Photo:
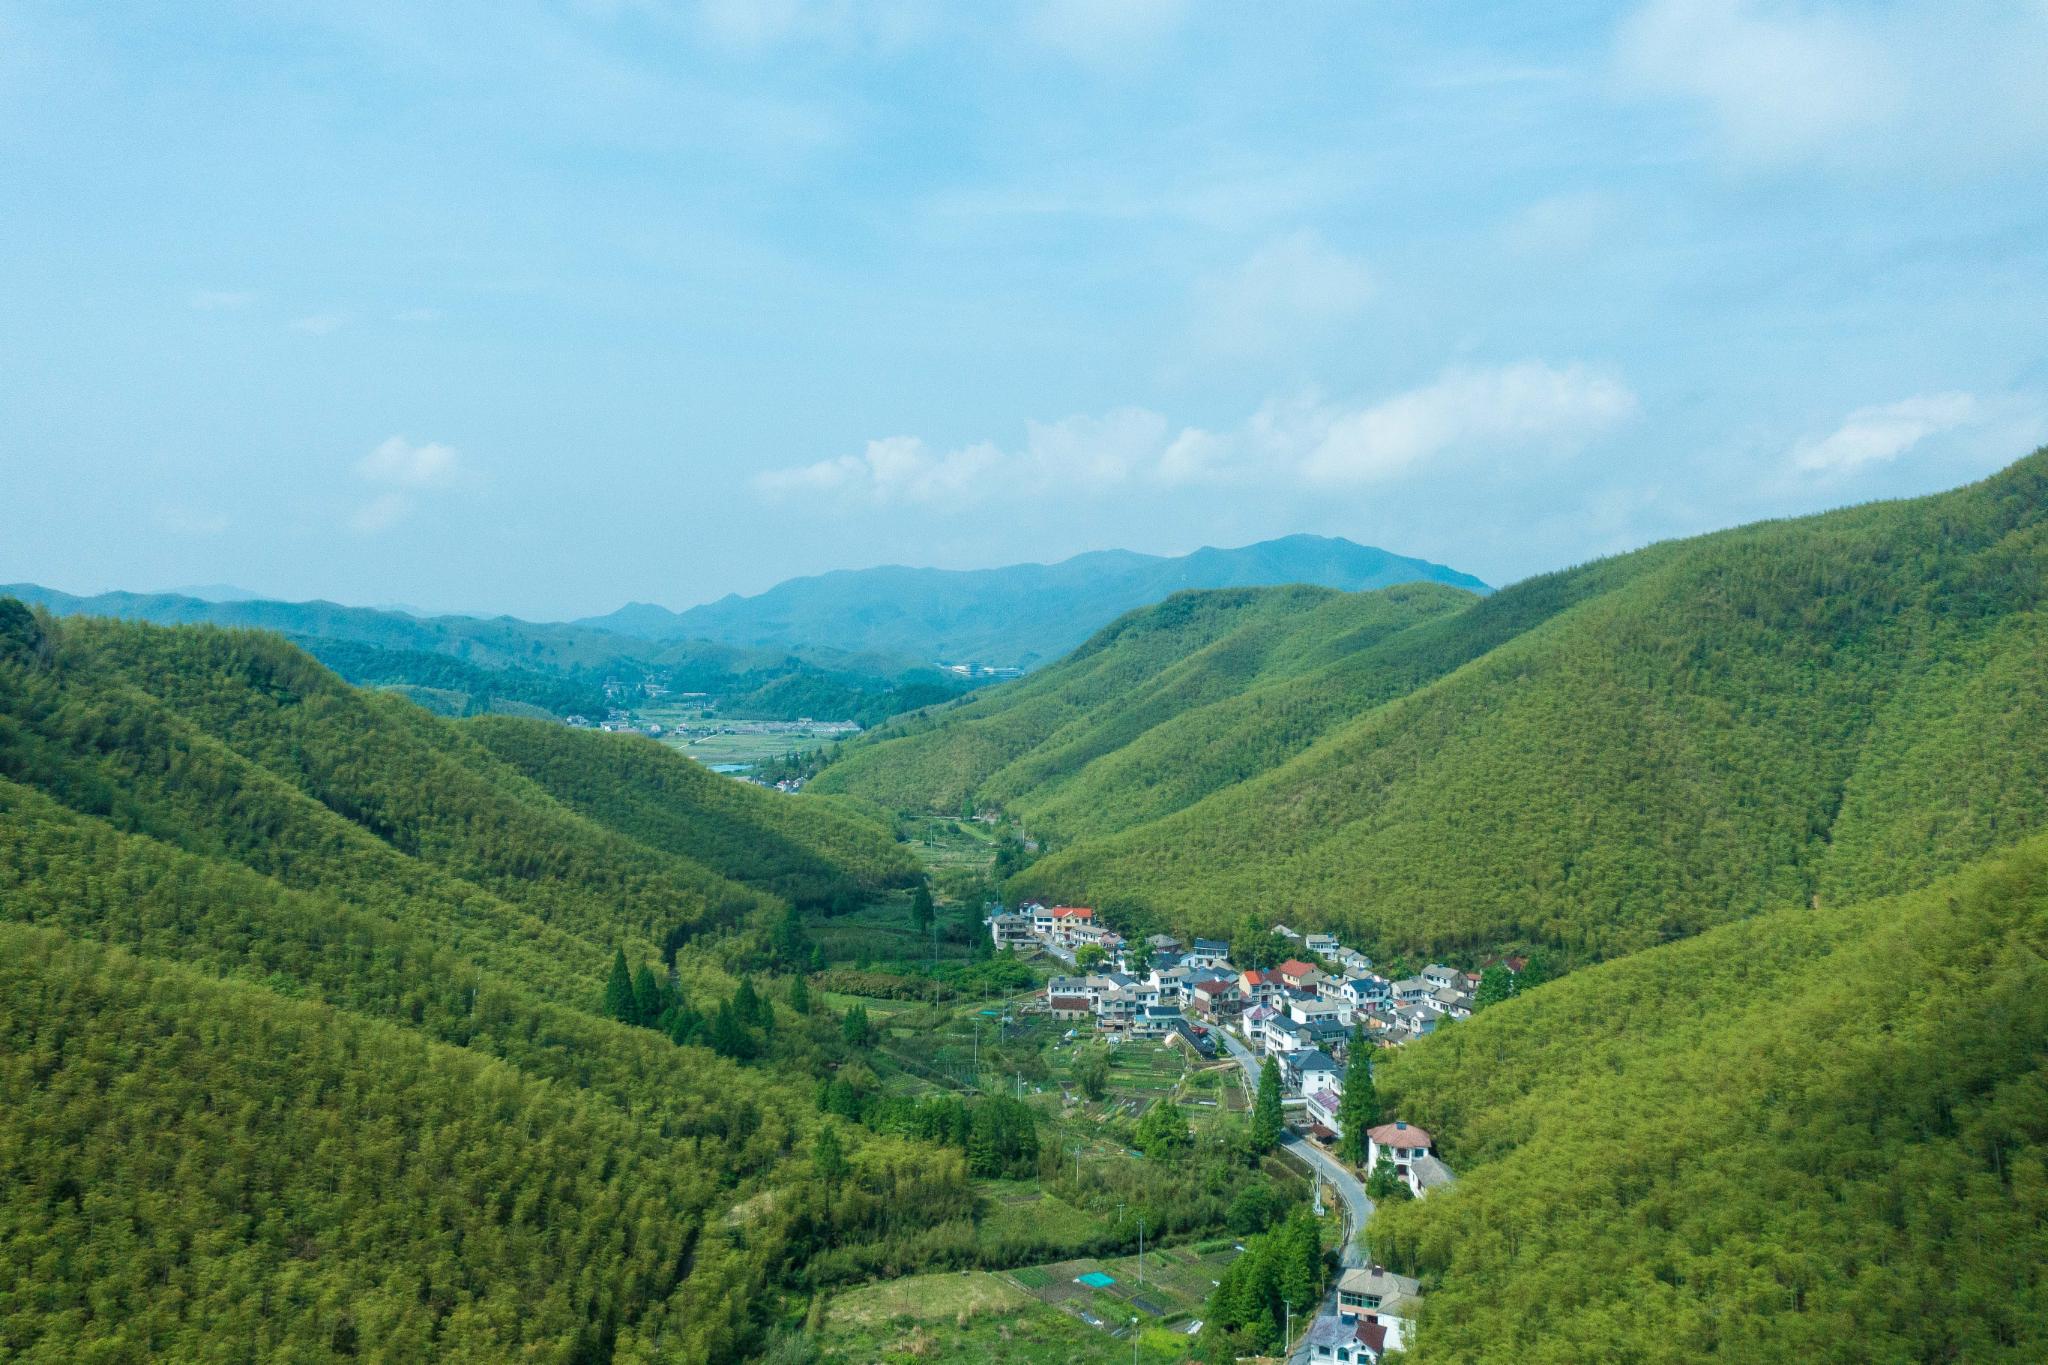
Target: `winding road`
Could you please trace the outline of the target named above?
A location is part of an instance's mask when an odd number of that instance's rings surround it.
[[[1287,1152],[1301,1160],[1336,1189],[1345,1207],[1347,1235],[1340,1253],[1340,1269],[1366,1265],[1365,1227],[1374,1207],[1361,1182],[1344,1166],[1305,1138],[1283,1129],[1281,1144]],[[1221,1037],[1227,1049],[1243,1070],[1252,1094],[1256,1095],[1261,1063],[1229,1030],[1220,1027],[1210,1030]],[[1336,1285],[1334,1279],[1320,1311],[1326,1314],[1336,1312]],[[1292,1359],[1306,1361],[1306,1342]]]

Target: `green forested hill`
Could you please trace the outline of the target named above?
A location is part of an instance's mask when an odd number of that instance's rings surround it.
[[[503,718],[485,718],[468,723],[464,731],[567,806],[650,845],[692,859],[807,906],[822,906],[886,886],[907,885],[919,875],[915,859],[884,825],[848,806],[822,801],[796,802],[720,776],[673,750],[638,738]]]
[[[2048,1347],[2048,840],[2036,839],[1998,861],[1901,897],[1840,907],[1791,907],[1567,976],[1386,1057],[1376,1071],[1389,1110],[1425,1126],[1459,1173],[1457,1184],[1420,1202],[1385,1204],[1368,1229],[1377,1256],[1425,1278],[1430,1293],[1414,1360],[1572,1362],[1590,1359],[1870,1361],[2041,1360]]]
[[[1360,595],[1302,586],[1187,592],[1118,620],[1066,658],[1034,675],[943,709],[900,719],[856,746],[818,778],[815,790],[851,792],[894,809],[953,809],[970,797],[1016,810],[1044,832],[1063,827],[1062,814],[1091,831],[1136,821],[1135,805],[1167,811],[1271,762],[1261,755],[1298,751],[1317,731],[1315,711],[1326,725],[1346,699],[1328,675],[1361,672],[1357,660],[1380,653],[1410,625],[1455,614],[1476,600],[1465,591],[1436,584],[1415,584]],[[1162,759],[1165,782],[1109,778],[1137,753],[1182,754],[1189,744],[1206,746],[1203,763]],[[1109,782],[1121,788],[1105,806],[1092,795]]]
[[[626,761],[604,771],[617,800],[579,809],[498,756],[465,726],[347,686],[275,636],[38,618],[0,600],[0,1357],[34,1361],[188,1359],[734,1360],[804,1292],[815,1246],[839,1245],[845,1264],[918,1263],[917,1238],[970,1216],[973,1200],[957,1156],[903,1139],[849,1131],[846,1175],[821,1186],[811,1158],[815,1081],[842,1055],[837,1020],[760,1004],[734,973],[771,966],[790,910],[781,887],[872,886],[902,873],[891,837],[851,816],[730,784],[708,790],[705,838],[688,848],[690,784]],[[606,1017],[606,969],[622,949],[652,996],[634,1001],[685,1041]],[[745,1029],[750,1066],[709,1049]],[[754,824],[778,841],[772,856],[750,857]],[[683,1027],[716,1014],[724,1032]],[[481,735],[517,739],[516,722]]]
[[[1113,676],[1120,637],[1148,638],[1140,614],[1046,675],[937,713],[926,732],[859,745],[814,785],[906,805],[921,800],[945,810],[966,794],[1001,804],[1053,839],[1054,851],[1020,876],[1016,891],[1155,909],[1194,929],[1225,930],[1247,911],[1345,931],[1383,948],[1458,951],[1518,942],[1553,944],[1579,959],[1616,955],[1779,904],[1867,896],[1917,885],[2045,826],[2048,799],[2048,625],[2039,611],[2048,577],[2048,451],[1980,484],[1944,495],[1753,526],[1682,541],[1515,585],[1452,614],[1426,618],[1299,678],[1263,679],[1104,749],[1067,743],[1102,717],[1141,712],[1177,666],[1197,666],[1216,637],[1198,629],[1178,648],[1153,638],[1121,688],[1061,710],[1045,692],[1061,676]],[[1198,597],[1174,605],[1192,623],[1215,616]]]

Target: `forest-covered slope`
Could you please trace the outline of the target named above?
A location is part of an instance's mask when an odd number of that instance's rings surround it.
[[[1743,1360],[1868,1361],[2041,1360],[2048,1347],[2048,840],[2034,839],[2003,858],[1901,897],[1817,910],[1797,905],[1567,976],[1386,1057],[1376,1071],[1390,1110],[1429,1129],[1460,1178],[1422,1202],[1385,1204],[1368,1229],[1376,1256],[1424,1277],[1430,1289],[1415,1361]]]
[[[837,1019],[767,1005],[735,974],[774,966],[791,912],[779,889],[798,867],[817,887],[870,885],[901,873],[891,837],[854,818],[729,784],[705,808],[714,833],[684,852],[688,790],[626,762],[605,772],[623,805],[574,810],[455,722],[349,687],[275,636],[42,618],[0,600],[0,1356],[31,1361],[186,1359],[734,1360],[803,1292],[817,1245],[837,1245],[846,1264],[916,1261],[915,1238],[971,1216],[973,1199],[956,1156],[903,1139],[849,1132],[846,1175],[823,1187],[811,1161],[815,1083],[842,1055]],[[631,1006],[665,1031],[608,1018],[606,971],[621,949],[640,970]],[[777,858],[755,859],[743,832],[755,823],[781,841]],[[653,803],[670,808],[665,826],[634,831],[630,814]]]
[[[1054,851],[1020,876],[1015,891],[1154,909],[1195,930],[1227,930],[1246,910],[1346,931],[1382,948],[1457,951],[1515,942],[1550,944],[1579,959],[1617,955],[1781,903],[1869,896],[1917,885],[2043,827],[2048,815],[2048,662],[2048,451],[1951,494],[1728,530],[1517,584],[1453,614],[1420,621],[1301,678],[1262,679],[1102,751],[1086,742],[1095,718],[1137,713],[1215,645],[1212,629],[1192,629],[1178,648],[1132,617],[1047,675],[937,713],[928,732],[856,745],[816,786],[946,809],[964,794],[999,803],[1052,834]],[[1121,639],[1147,642],[1118,695],[1083,697],[1079,713],[1048,701],[1047,687],[1061,677],[1112,676]],[[1198,597],[1172,604],[1181,620],[1206,624],[1218,615]]]
[[[911,884],[920,875],[916,860],[885,825],[849,804],[793,801],[720,776],[671,749],[641,739],[508,718],[482,718],[465,725],[465,732],[570,808],[653,846],[697,861],[806,906],[840,905],[881,887]]]

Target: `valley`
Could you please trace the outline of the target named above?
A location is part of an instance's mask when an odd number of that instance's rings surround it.
[[[770,791],[701,762],[697,697],[668,702],[682,745],[509,714],[450,716],[344,680],[279,635],[0,609],[0,1039],[6,1262],[16,1283],[63,1258],[62,1291],[0,1300],[0,1345],[23,1358],[203,1356],[254,1296],[285,1305],[245,1330],[270,1354],[530,1352],[560,1359],[1223,1360],[1282,1350],[1565,1361],[1627,1344],[1645,1357],[1862,1358],[1879,1341],[1920,1359],[2005,1356],[2039,1337],[2040,1246],[2048,954],[2037,805],[2048,784],[2039,620],[2046,452],[1959,492],[1669,544],[1483,596],[1432,583],[1350,594],[1312,587],[1213,589],[1133,612],[1044,670],[858,733],[720,725],[802,778]],[[296,1155],[312,1147],[344,1183],[323,1183]]]
[[[1523,7],[1097,0],[566,0],[113,6],[0,4],[0,1365],[2035,1365],[2048,1359],[2048,231],[2048,1],[1638,0]]]

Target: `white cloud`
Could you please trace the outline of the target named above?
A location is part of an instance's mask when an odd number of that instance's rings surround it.
[[[358,461],[354,473],[362,481],[382,490],[354,509],[349,524],[359,533],[374,534],[405,520],[418,510],[421,495],[457,488],[472,482],[454,447],[434,442],[415,444],[400,436],[391,436]]]
[[[1895,0],[1887,5],[1795,4],[1780,0],[1649,0],[1621,23],[1614,49],[1615,69],[1623,85],[1638,94],[1687,102],[1704,111],[1719,149],[1737,164],[1768,167],[1821,162],[1892,168],[1909,165],[1944,174],[2036,152],[2048,134],[2048,106],[2038,74],[2048,55],[2048,5],[1938,0]]]
[[[760,491],[779,498],[809,494],[848,495],[877,502],[941,507],[960,506],[1004,496],[1035,496],[1057,488],[1083,494],[1130,484],[1156,458],[1168,431],[1165,417],[1142,409],[1126,408],[1099,417],[1073,416],[1054,423],[1028,423],[1025,446],[1012,454],[987,441],[937,452],[919,437],[898,436],[868,441],[863,453],[760,474],[755,482]]]
[[[1973,395],[1959,391],[1915,396],[1892,403],[1861,408],[1849,414],[1841,426],[1827,436],[1799,441],[1791,451],[1793,467],[1808,474],[1845,475],[1872,464],[1893,461],[1926,439],[1977,420],[1983,407]]]
[[[1490,369],[1455,369],[1431,384],[1335,419],[1305,462],[1304,471],[1313,482],[1356,483],[1384,480],[1431,459],[1486,450],[1490,453],[1577,444],[1620,422],[1635,411],[1635,396],[1616,376],[1582,366],[1554,367],[1538,362],[1526,362]]]
[[[1770,12],[1748,0],[1654,0],[1633,15],[1620,30],[1618,54],[1624,76],[1645,90],[1685,96],[1704,104],[1729,149],[1742,158],[1768,162],[1797,160],[1883,118],[1896,96],[1899,81],[1885,52],[1872,36],[1841,17],[1818,11]]]
[[[288,325],[290,329],[307,335],[320,336],[330,335],[344,327],[350,320],[343,314],[327,313],[306,316],[291,321]]]
[[[1453,369],[1426,386],[1365,405],[1331,405],[1311,393],[1269,402],[1231,430],[1174,427],[1163,415],[1137,407],[1028,425],[1024,445],[1012,451],[986,441],[938,451],[918,437],[900,436],[870,441],[862,453],[759,474],[757,490],[777,498],[823,497],[951,509],[999,499],[1088,498],[1109,493],[1223,484],[1330,488],[1393,481],[1422,471],[1454,468],[1479,456],[1494,459],[1576,447],[1625,419],[1635,410],[1635,397],[1617,377],[1585,366],[1524,362],[1487,369]]]
[[[1355,315],[1371,298],[1377,285],[1371,272],[1359,259],[1330,247],[1314,230],[1300,230],[1265,243],[1233,272],[1201,281],[1196,290],[1197,332],[1206,345],[1221,352],[1247,354],[1268,350],[1296,333],[1319,328]]]
[[[418,489],[452,486],[462,473],[457,452],[446,444],[431,442],[415,444],[395,434],[378,445],[357,464],[356,471],[359,477],[371,483]]]
[[[258,295],[252,291],[232,290],[195,290],[188,297],[188,306],[199,311],[229,311],[247,308],[257,301]]]
[[[1186,0],[1040,0],[1025,20],[1028,34],[1040,43],[1078,61],[1094,64],[1117,64],[1138,56],[1180,27],[1187,9]]]

